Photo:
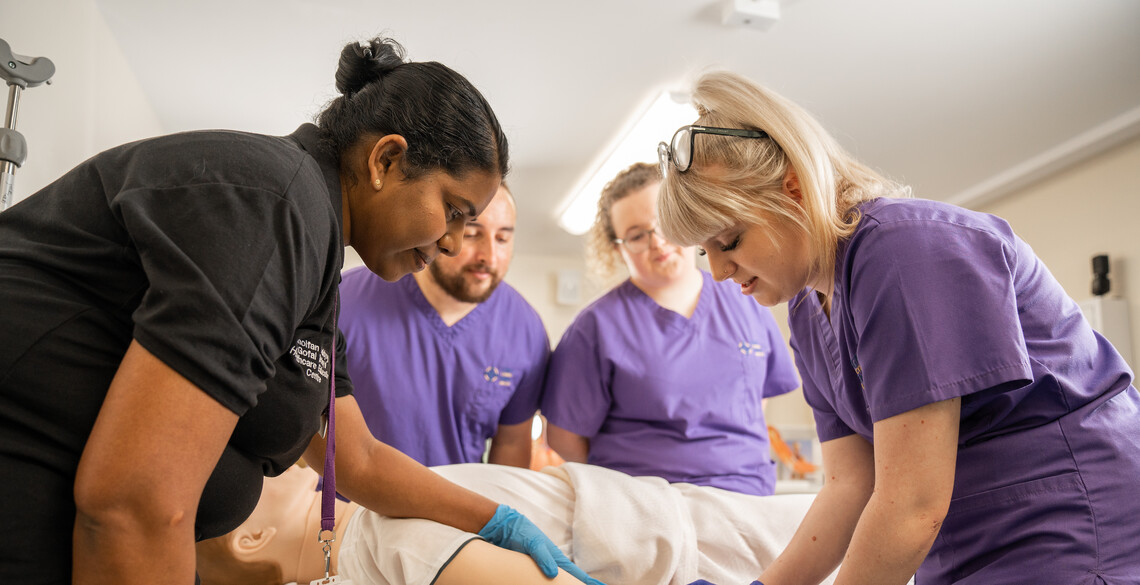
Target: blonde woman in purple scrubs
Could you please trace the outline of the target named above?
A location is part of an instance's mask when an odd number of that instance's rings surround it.
[[[909,198],[909,191],[853,160],[819,124],[795,104],[735,74],[711,73],[698,80],[693,96],[700,113],[697,125],[682,127],[659,152],[665,177],[660,203],[662,228],[673,242],[702,245],[716,278],[733,281],[762,305],[788,302],[793,349],[823,447],[825,484],[789,547],[758,579],[766,585],[816,583],[842,561],[836,585],[905,583],[916,572],[916,583],[988,585],[1021,583],[1140,584],[1140,401],[1130,370],[1118,352],[1083,319],[1076,305],[1031,250],[1002,219],[941,203]]]

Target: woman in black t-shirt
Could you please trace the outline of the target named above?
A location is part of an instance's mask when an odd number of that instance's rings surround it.
[[[0,216],[0,529],[0,583],[189,583],[194,576],[194,540],[223,534],[243,521],[257,502],[263,475],[276,475],[302,456],[320,470],[326,446],[319,433],[331,383],[336,382],[337,489],[358,503],[389,516],[425,517],[485,535],[498,545],[526,551],[554,571],[549,542],[523,517],[440,477],[370,436],[353,398],[336,329],[336,292],[345,244],[353,246],[370,269],[389,281],[423,268],[438,255],[458,253],[465,224],[488,204],[508,168],[508,143],[488,103],[466,79],[441,64],[405,62],[399,45],[384,38],[345,47],[337,74],[338,96],[318,118],[285,138],[224,131],[182,133],[119,146],[92,158]],[[537,536],[527,545],[502,534]],[[557,564],[586,578],[562,556]]]

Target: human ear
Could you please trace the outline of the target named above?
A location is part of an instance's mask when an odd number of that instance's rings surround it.
[[[231,547],[235,555],[240,556],[246,556],[253,555],[261,551],[271,543],[277,532],[276,527],[266,527],[259,530],[248,530],[242,529],[237,532],[231,542]]]
[[[784,177],[783,184],[784,193],[799,203],[802,199],[802,193],[797,175],[794,169],[789,168]]]
[[[367,161],[370,182],[374,189],[378,190],[382,188],[385,181],[391,180],[391,172],[398,169],[398,163],[406,153],[408,147],[406,139],[400,135],[390,134],[382,137],[374,144],[369,154]]]

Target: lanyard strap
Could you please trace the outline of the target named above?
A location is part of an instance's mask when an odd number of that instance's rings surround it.
[[[333,532],[335,523],[335,423],[335,389],[337,342],[337,326],[339,291],[334,295],[333,330],[331,347],[330,370],[330,388],[327,418],[326,444],[322,490],[322,506],[321,529],[322,535],[326,531]],[[335,531],[330,538],[335,539]]]

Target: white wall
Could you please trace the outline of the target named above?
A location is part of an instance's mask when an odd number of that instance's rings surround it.
[[[145,97],[117,43],[112,37],[104,19],[92,0],[44,0],[26,1],[4,0],[0,13],[0,35],[16,54],[32,57],[47,57],[56,65],[56,72],[50,85],[42,85],[22,92],[15,128],[24,136],[28,146],[28,158],[15,173],[15,201],[23,199],[89,157],[109,147],[133,140],[163,133],[153,109]]]
[[[1069,294],[1079,301],[1091,297],[1091,257],[1107,253],[1111,259],[1110,277],[1112,290],[1109,294],[1125,298],[1129,305],[1132,348],[1138,347],[1140,324],[1140,171],[1140,139],[1134,139],[1089,160],[1069,168],[1047,179],[978,209],[1005,218],[1022,238],[1027,241]],[[1135,356],[1124,356],[1134,368]]]

